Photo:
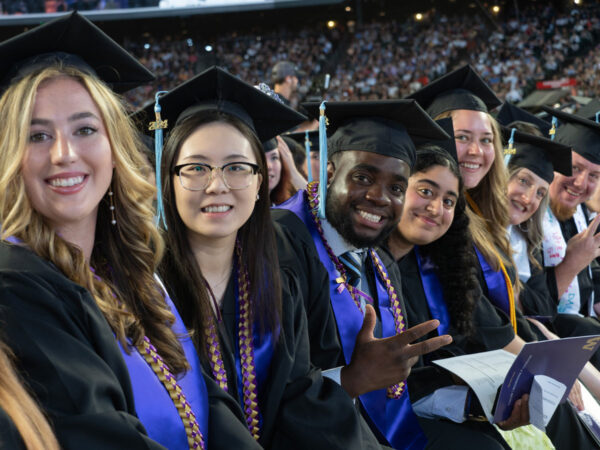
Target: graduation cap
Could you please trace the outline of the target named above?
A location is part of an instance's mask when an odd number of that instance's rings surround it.
[[[519,107],[508,102],[505,102],[500,109],[495,119],[502,125],[507,126],[516,121],[526,122],[536,126],[544,136],[548,136],[551,128],[551,123],[536,116]]]
[[[425,112],[414,100],[382,100],[380,101],[371,101],[307,103],[303,104],[310,117],[319,118],[320,154],[320,180],[327,180],[326,170],[328,157],[342,151],[364,151],[405,160],[412,169],[415,161],[415,146],[412,138],[425,138],[441,140],[450,138]],[[324,218],[325,181],[320,186],[320,216]],[[327,128],[328,139],[325,135],[325,125],[327,121]]]
[[[263,151],[266,153],[274,150],[278,148],[278,143],[276,138],[272,138],[263,143]]]
[[[501,127],[505,140],[513,139],[514,153],[508,163],[508,167],[514,167],[527,168],[550,184],[553,180],[555,171],[567,176],[572,176],[571,148],[556,141],[522,132],[513,128]]]
[[[415,138],[413,140],[417,148],[426,145],[434,145],[443,149],[458,165],[458,158],[456,148],[452,118],[443,118],[435,121],[450,137],[450,139],[436,140],[431,139]]]
[[[170,129],[187,118],[199,113],[207,111],[217,111],[232,115],[238,118],[248,126],[263,143],[292,128],[305,121],[306,117],[282,103],[275,94],[264,84],[257,88],[245,82],[217,66],[213,66],[165,94],[159,97],[161,125],[163,128]],[[150,104],[136,113],[137,118],[151,122],[155,117],[155,104]],[[146,131],[153,127],[146,123]]]
[[[466,65],[433,81],[421,89],[406,97],[408,99],[415,99],[427,112],[430,116],[435,118],[445,112],[455,110],[470,110],[488,112],[494,109],[502,103],[489,86],[470,65]]]
[[[576,115],[586,118],[590,120],[597,121],[597,115],[600,111],[600,100],[592,99],[591,101],[577,111]]]
[[[2,63],[0,70],[0,78],[3,88],[34,70],[58,63],[76,67],[87,73],[93,74],[104,81],[115,91],[121,93],[140,85],[149,83],[155,79],[153,74],[112,39],[90,21],[76,12],[58,17],[58,18],[0,43],[0,59]]]
[[[574,151],[589,161],[595,164],[600,164],[600,124],[594,121],[558,110],[543,106],[542,109],[563,123],[556,129],[556,141],[568,146]]]

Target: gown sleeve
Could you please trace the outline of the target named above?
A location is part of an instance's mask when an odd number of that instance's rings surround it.
[[[556,297],[552,297],[551,291],[548,288],[548,279],[546,271],[537,267],[531,267],[531,275],[527,282],[522,284],[521,290],[519,294],[519,300],[522,306],[524,315],[530,315],[549,316],[554,317],[557,312],[557,302]],[[535,255],[537,261],[543,268],[543,261],[541,252],[537,251]]]
[[[24,271],[0,270],[0,318],[4,339],[16,355],[17,367],[33,395],[47,414],[62,449],[162,449],[163,447],[148,438],[142,425],[136,416],[128,373],[113,334],[93,299],[86,290],[70,282],[56,271],[49,268],[45,272],[56,272],[50,275]]]

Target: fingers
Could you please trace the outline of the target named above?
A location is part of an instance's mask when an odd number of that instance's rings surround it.
[[[584,405],[581,391],[581,387],[578,380],[576,380],[570,392],[569,397],[568,397],[572,404],[580,411],[584,410]]]
[[[362,342],[367,342],[375,339],[373,335],[374,330],[376,322],[376,314],[374,309],[371,305],[367,304],[366,306],[365,313],[362,326],[360,330],[357,335],[356,340],[357,343]]]
[[[498,423],[499,427],[504,430],[511,430],[529,423],[529,409],[528,405],[529,395],[525,394],[522,398],[516,401],[511,414],[506,420]]]
[[[406,357],[410,358],[422,355],[433,352],[444,346],[449,345],[452,341],[452,337],[448,335],[442,335],[444,336],[435,337],[416,344],[413,344],[408,347],[405,353]]]
[[[588,226],[588,230],[590,230],[590,233],[594,235],[594,237],[596,237],[600,236],[600,232],[596,233],[597,228],[600,224],[600,214],[598,214],[592,221]]]

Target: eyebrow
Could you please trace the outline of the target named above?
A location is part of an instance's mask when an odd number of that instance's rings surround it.
[[[93,118],[97,120],[100,120],[96,115],[91,112],[80,112],[70,115],[67,120],[70,122],[88,118]],[[32,118],[31,125],[50,125],[53,121],[49,119],[37,118]]]
[[[243,159],[247,160],[250,159],[246,156],[241,154],[231,154],[224,158],[224,160],[230,160]],[[203,160],[207,160],[210,158],[206,156],[198,154],[193,154],[195,155],[190,155],[182,159],[185,160],[198,159]]]
[[[429,184],[437,189],[441,189],[440,185],[436,182],[432,180],[428,179],[420,179],[416,181],[419,183],[423,182]],[[445,194],[453,196],[458,199],[458,195],[455,191],[449,190],[445,192],[447,193]]]
[[[459,132],[467,133],[471,134],[475,133],[473,131],[464,129],[458,129],[460,130],[455,130],[455,134]],[[491,132],[486,131],[481,134],[488,135],[493,135],[493,133]]]

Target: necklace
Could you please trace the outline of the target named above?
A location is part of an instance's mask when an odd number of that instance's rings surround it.
[[[255,366],[251,304],[249,296],[249,283],[247,270],[243,264],[241,247],[238,240],[236,244],[236,252],[238,263],[238,296],[239,310],[238,339],[243,385],[244,412],[247,425],[253,437],[258,440],[260,436],[258,394],[257,378]],[[211,316],[208,324],[204,327],[209,356],[209,361],[214,377],[219,385],[223,390],[228,391],[227,376],[223,361],[222,354],[216,330],[215,319]]]
[[[319,204],[318,195],[318,182],[315,181],[308,184],[307,189],[309,205],[313,221],[331,260],[340,274],[340,278],[334,280],[347,289],[351,296],[355,304],[362,313],[360,302],[355,288],[347,282],[347,275],[344,266],[334,253],[328,244],[323,231],[320,220],[317,214]],[[380,278],[384,283],[389,298],[395,325],[395,330],[397,334],[404,332],[405,328],[405,324],[401,308],[399,299],[379,257],[375,251],[371,248],[369,252],[374,263]],[[407,384],[403,381],[387,388],[387,397],[397,399],[403,394],[406,385]]]

